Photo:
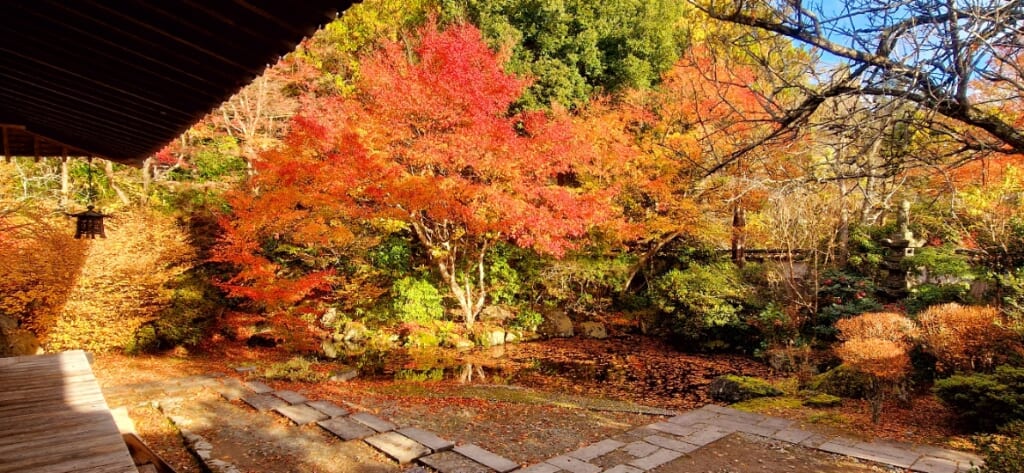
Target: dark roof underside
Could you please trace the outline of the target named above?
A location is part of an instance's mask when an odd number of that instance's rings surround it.
[[[126,163],[137,163],[151,155],[264,71],[303,39],[354,2],[334,0],[141,0],[116,2],[77,0],[0,0],[0,125],[5,125],[5,155],[22,156],[94,155]]]

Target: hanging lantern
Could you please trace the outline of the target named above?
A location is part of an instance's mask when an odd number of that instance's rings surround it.
[[[105,232],[104,221],[105,215],[95,210],[94,204],[97,193],[94,184],[92,176],[92,158],[88,158],[88,168],[87,166],[88,183],[87,196],[88,202],[87,211],[69,215],[76,218],[76,231],[74,237],[76,239],[86,238],[93,239],[97,237],[106,238]]]
[[[76,239],[84,238],[95,239],[97,236],[101,238],[106,238],[103,219],[107,216],[94,210],[94,206],[89,205],[87,211],[70,215],[76,218],[76,231],[74,237]]]

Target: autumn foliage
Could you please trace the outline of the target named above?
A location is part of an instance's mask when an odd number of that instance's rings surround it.
[[[1020,337],[1002,324],[1006,321],[995,307],[965,306],[954,303],[931,306],[918,316],[918,321],[921,327],[921,337],[925,350],[935,356],[940,369],[947,371],[989,371],[1005,361],[1016,352],[1021,353]]]
[[[319,288],[329,287],[334,272],[330,257],[355,241],[353,229],[361,225],[410,229],[425,248],[460,307],[466,323],[471,325],[486,300],[483,254],[498,240],[558,257],[576,247],[575,239],[614,217],[613,186],[599,189],[580,186],[578,176],[590,172],[597,161],[595,150],[576,135],[572,120],[562,111],[510,114],[509,110],[529,82],[504,72],[500,57],[487,48],[476,28],[458,24],[440,32],[432,21],[421,29],[415,45],[389,42],[362,60],[361,77],[353,96],[310,99],[292,123],[281,147],[263,154],[248,189],[231,195],[232,217],[224,220],[225,237],[214,258],[235,265],[240,271],[225,285],[233,294],[267,302],[296,302]]]
[[[916,327],[911,320],[899,314],[887,312],[883,313],[869,313],[838,321],[835,326],[840,330],[841,345],[835,351],[846,365],[871,377],[872,381],[868,395],[872,410],[872,420],[877,423],[880,418],[882,405],[887,394],[896,388],[906,375],[910,367],[909,351],[916,334]]]

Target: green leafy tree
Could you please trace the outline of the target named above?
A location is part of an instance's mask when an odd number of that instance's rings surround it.
[[[686,44],[685,7],[683,2],[667,0],[442,0],[442,12],[452,20],[467,20],[479,27],[494,46],[511,46],[511,56],[508,67],[514,73],[536,77],[535,83],[524,93],[520,103],[528,108],[541,108],[557,102],[567,106],[582,106],[597,91],[612,92],[628,88],[645,88],[656,82],[677,60]]]

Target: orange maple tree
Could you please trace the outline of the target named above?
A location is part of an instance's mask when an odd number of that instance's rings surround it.
[[[252,191],[232,195],[234,218],[225,220],[226,235],[216,257],[242,269],[227,285],[236,295],[297,300],[330,279],[329,264],[281,281],[287,267],[267,257],[266,248],[284,241],[309,253],[353,241],[344,219],[373,223],[393,222],[411,229],[457,301],[466,324],[471,327],[487,299],[484,254],[500,240],[559,258],[593,227],[614,220],[614,187],[594,188],[579,185],[575,175],[587,172],[597,158],[596,150],[577,136],[571,119],[563,111],[510,113],[510,108],[529,82],[502,71],[501,58],[486,46],[479,31],[468,25],[456,25],[442,31],[431,21],[419,31],[419,39],[412,45],[389,42],[363,60],[361,78],[352,96],[311,98],[293,121],[282,147],[264,154],[250,183]]]

